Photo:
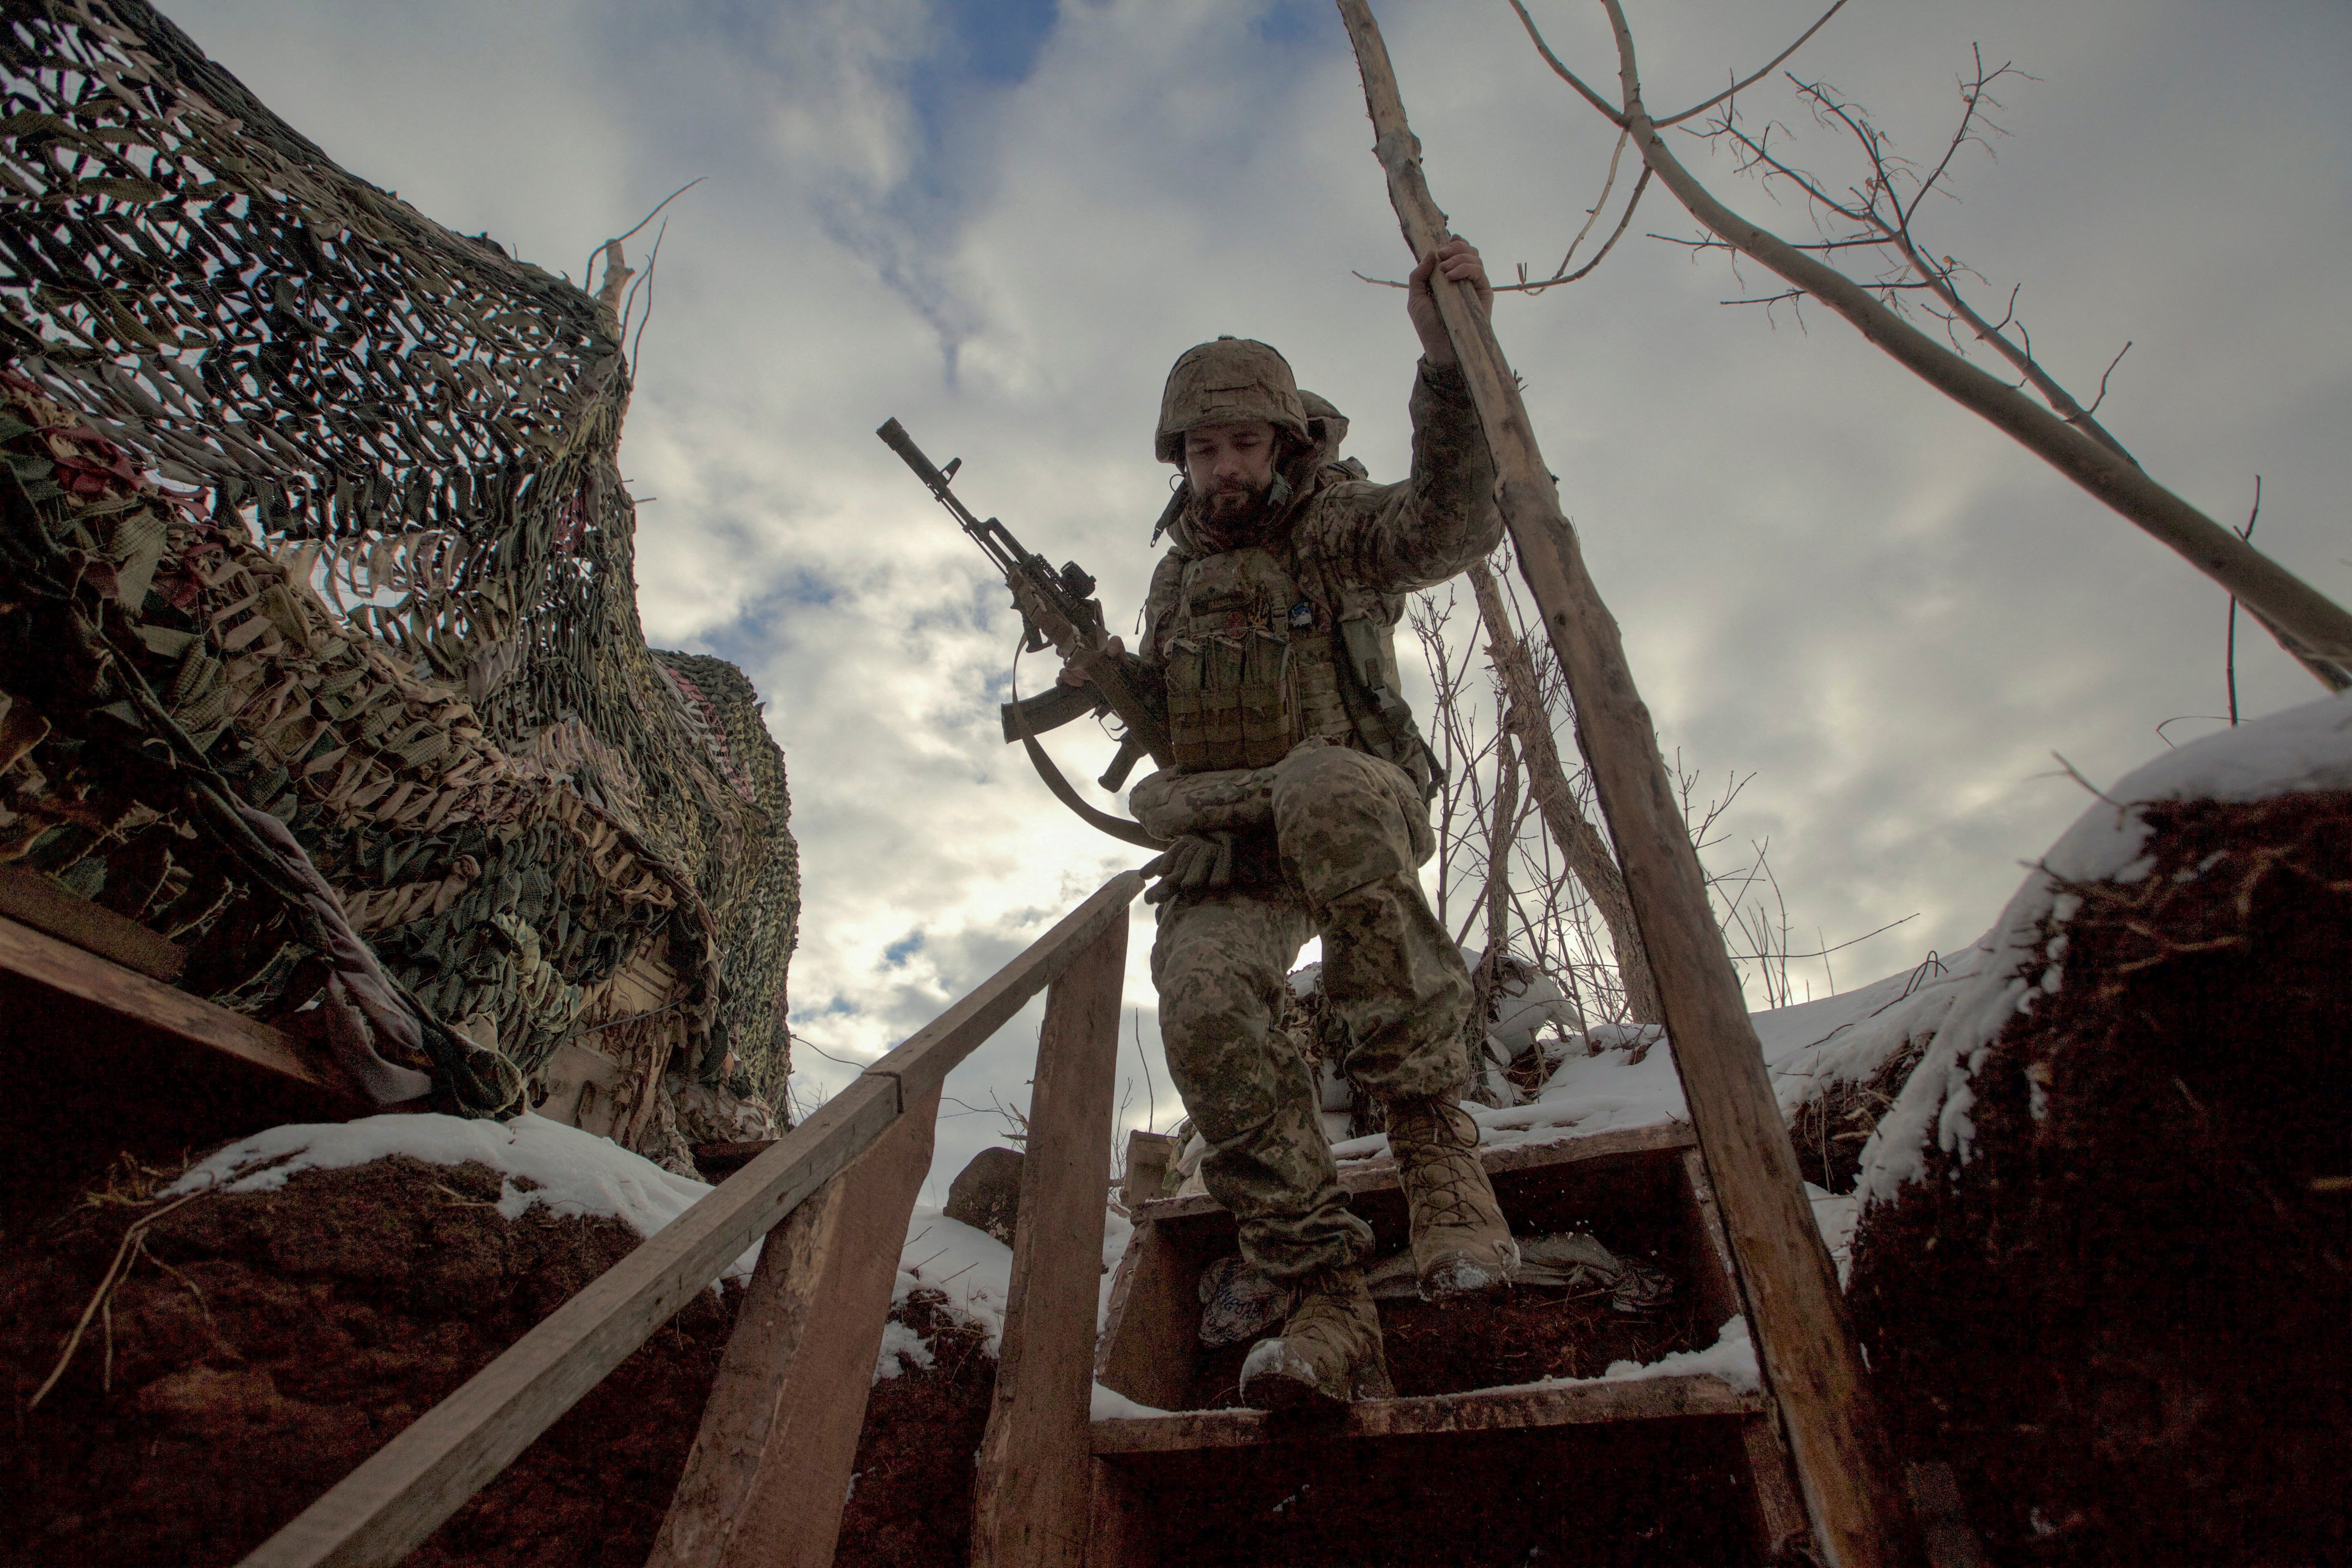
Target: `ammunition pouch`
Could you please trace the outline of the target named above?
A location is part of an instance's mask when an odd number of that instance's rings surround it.
[[[1188,773],[1266,767],[1280,760],[1303,736],[1291,687],[1289,638],[1261,627],[1251,627],[1238,636],[1178,639],[1169,646],[1165,663],[1170,737],[1175,769]]]

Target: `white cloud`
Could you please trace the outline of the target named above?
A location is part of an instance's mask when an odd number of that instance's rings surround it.
[[[1350,447],[1384,477],[1402,470],[1412,340],[1397,297],[1348,274],[1398,275],[1404,260],[1337,18],[1202,0],[1067,0],[1025,79],[1005,87],[941,77],[950,7],[908,1],[633,9],[597,0],[486,6],[189,0],[171,14],[306,134],[436,217],[565,270],[686,179],[710,177],[674,206],[622,463],[643,510],[637,581],[651,637],[736,658],[757,681],[790,765],[807,881],[794,1022],[814,1045],[855,1061],[916,1027],[1133,856],[1062,814],[994,733],[1013,623],[979,559],[870,432],[893,414],[1035,549],[1097,572],[1116,624],[1138,604],[1165,481],[1147,446],[1164,367],[1187,344],[1223,331],[1265,337],[1356,420]],[[1986,426],[1905,374],[1833,316],[1729,310],[1730,269],[1638,237],[1690,226],[1655,191],[1616,257],[1572,290],[1501,304],[1497,325],[1667,748],[1708,773],[1756,772],[1729,823],[1736,842],[1767,836],[1796,921],[1837,941],[1915,910],[1920,919],[1839,958],[1848,984],[1972,939],[2080,801],[2053,750],[2104,783],[2158,748],[2158,721],[2220,710],[2221,593]],[[2104,416],[2156,474],[2230,521],[2265,476],[2260,542],[2339,598],[2352,592],[2341,520],[2352,380],[2332,283],[2347,244],[2340,19],[2328,5],[2213,12],[2179,1],[1986,2],[1843,16],[1793,63],[1868,103],[1914,155],[1939,147],[1972,40],[2045,79],[2012,88],[1997,161],[1970,156],[1930,233],[2021,296],[2039,349],[2083,391],[2129,338]],[[1382,14],[1438,197],[1496,264],[1550,265],[1596,190],[1611,136],[1531,54],[1507,7],[1390,4]],[[1686,101],[1763,58],[1807,16],[1721,0],[1639,16],[1655,101]],[[1033,1016],[957,1075],[951,1096],[1024,1100]],[[2309,679],[2242,626],[2242,700],[2259,713],[2309,696]],[[1545,5],[1552,41],[1604,83],[1614,77],[1591,5]],[[1734,207],[1787,229],[1802,216],[1690,150]],[[1754,105],[1790,122],[1808,160],[1843,168],[1843,153],[1779,94]],[[940,1168],[949,1174],[997,1129],[985,1114],[943,1123]],[[1142,922],[1130,955],[1130,1001],[1150,1010]],[[1055,748],[1089,774],[1102,748],[1071,731]],[[800,1063],[816,1087],[847,1076],[811,1050]]]

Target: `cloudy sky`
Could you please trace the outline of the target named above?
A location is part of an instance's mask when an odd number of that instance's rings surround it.
[[[791,771],[806,897],[792,984],[803,1100],[819,1097],[990,972],[1133,854],[1068,818],[994,733],[1016,627],[999,584],[871,431],[894,415],[1034,548],[1097,573],[1116,624],[1139,604],[1168,475],[1149,456],[1160,382],[1182,348],[1222,331],[1268,339],[1355,420],[1349,447],[1381,478],[1402,477],[1413,342],[1397,294],[1356,281],[1406,267],[1337,13],[1311,0],[166,0],[165,11],[279,112],[349,166],[439,219],[577,279],[592,248],[688,179],[705,181],[672,205],[622,463],[640,500],[640,603],[652,641],[732,658],[758,683]],[[1711,775],[1754,773],[1728,822],[1733,847],[1765,839],[1795,922],[1837,941],[1915,915],[1837,959],[1841,989],[1969,942],[2086,797],[2053,753],[2100,782],[2216,724],[2225,598],[2169,554],[1872,350],[1836,317],[1723,307],[1760,279],[1640,235],[1692,230],[1655,192],[1622,247],[1582,284],[1498,305],[1497,327],[1667,750]],[[2219,518],[2241,521],[2263,476],[2259,543],[2337,599],[2352,596],[2352,360],[2341,286],[2352,244],[2351,16],[2331,0],[1958,0],[1934,6],[1858,0],[1791,63],[1866,104],[1903,153],[1939,153],[1975,44],[2040,79],[2006,82],[1994,156],[1969,151],[1925,232],[2018,303],[2044,362],[2086,396],[2126,341],[2101,418],[2153,473]],[[1612,135],[1535,57],[1504,0],[1389,0],[1379,7],[1437,196],[1497,270],[1550,268],[1596,194]],[[1636,5],[1651,103],[1680,107],[1761,62],[1812,17],[1780,0]],[[990,1096],[1023,1104],[1034,1023],[1024,1019],[951,1079],[936,1186],[1001,1130]],[[1131,949],[1128,1121],[1176,1114],[1154,1034],[1141,920]],[[2320,691],[2259,634],[2241,639],[2241,705],[2259,715]],[[1597,5],[1537,0],[1555,48],[1613,80]],[[1784,121],[1799,161],[1854,179],[1850,149],[1760,87],[1749,112]],[[1733,206],[1796,236],[1806,216],[1686,144]],[[1055,739],[1073,773],[1096,773],[1106,744],[1074,729]]]

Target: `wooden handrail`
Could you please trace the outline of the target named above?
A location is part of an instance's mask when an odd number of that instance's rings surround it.
[[[748,1247],[769,1232],[913,1108],[923,1104],[950,1070],[1072,965],[1108,928],[1122,924],[1144,879],[1131,870],[1113,879],[994,976],[884,1058],[783,1138],[543,1321],[457,1391],[413,1424],[245,1559],[241,1568],[387,1568],[411,1552]]]

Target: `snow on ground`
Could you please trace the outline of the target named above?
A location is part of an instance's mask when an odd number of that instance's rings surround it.
[[[1834,1194],[1809,1182],[1804,1184],[1817,1228],[1830,1252],[1843,1288],[1850,1278],[1852,1237],[1860,1214],[1860,1201],[1854,1194]]]
[[[1625,1359],[1610,1363],[1599,1378],[1574,1379],[1548,1377],[1491,1392],[1507,1392],[1699,1374],[1714,1375],[1737,1391],[1752,1392],[1760,1387],[1759,1366],[1745,1316],[1735,1316],[1721,1326],[1716,1344],[1700,1351],[1672,1352],[1655,1362],[1640,1363]]]
[[[164,1194],[179,1195],[215,1187],[232,1193],[275,1191],[302,1170],[343,1170],[397,1154],[447,1167],[476,1161],[502,1173],[499,1212],[511,1221],[536,1205],[567,1215],[619,1217],[643,1237],[652,1237],[713,1189],[709,1184],[676,1174],[603,1138],[528,1112],[509,1122],[433,1114],[383,1114],[343,1123],[283,1125],[231,1144],[191,1167]],[[756,1243],[726,1272],[729,1278],[748,1277],[760,1253]]]
[[[1974,973],[1975,951],[1952,963],[1933,957],[1915,968],[1836,996],[1751,1016],[1781,1109],[1789,1114],[1837,1082],[1865,1079],[1909,1038],[1936,1029]],[[1669,1044],[1657,1030],[1605,1026],[1570,1042],[1566,1054],[1530,1102],[1504,1108],[1467,1107],[1488,1147],[1553,1143],[1605,1131],[1688,1120]],[[1338,1142],[1333,1153],[1342,1161],[1370,1158],[1388,1152],[1384,1135]]]
[[[1001,1342],[1013,1264],[1012,1249],[983,1231],[947,1217],[940,1209],[919,1205],[911,1213],[893,1292],[893,1306],[902,1303],[912,1290],[926,1287],[944,1293],[950,1310],[984,1328],[990,1355],[997,1354]]]
[[[904,1301],[912,1290],[926,1287],[944,1292],[950,1310],[984,1327],[990,1354],[999,1353],[1013,1264],[1012,1249],[986,1233],[947,1217],[940,1209],[919,1206],[912,1212],[893,1293],[893,1306]],[[1102,1251],[1103,1272],[1098,1300],[1097,1330],[1107,1315],[1112,1279],[1134,1230],[1129,1221],[1118,1212],[1107,1210]],[[899,1374],[901,1354],[923,1367],[929,1364],[929,1352],[911,1331],[893,1322],[886,1331],[875,1373],[878,1378]],[[1095,1395],[1097,1417],[1106,1414],[1106,1400],[1129,1407],[1108,1411],[1116,1415],[1154,1414],[1097,1384]]]
[[[1946,1005],[1948,1021],[1864,1150],[1858,1195],[1862,1206],[1892,1200],[1905,1183],[1924,1178],[1930,1142],[1965,1161],[1973,1134],[1971,1079],[2009,1019],[2062,984],[2063,932],[2051,942],[2049,965],[2032,973],[2045,921],[2063,924],[2078,902],[2060,884],[2108,879],[2126,883],[2145,878],[2153,864],[2143,855],[2149,830],[2136,805],[2156,800],[2202,798],[2242,803],[2307,791],[2352,789],[2352,694],[2341,694],[2225,731],[2167,752],[2127,775],[2078,818],[2044,856],[1968,963],[1969,983]]]
[[[1760,1386],[1758,1362],[1745,1317],[1734,1317],[1723,1324],[1715,1345],[1702,1351],[1673,1352],[1654,1363],[1639,1363],[1628,1360],[1612,1363],[1604,1371],[1601,1381],[1622,1381],[1698,1374],[1714,1374],[1737,1391],[1753,1392]]]

